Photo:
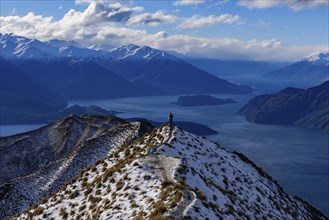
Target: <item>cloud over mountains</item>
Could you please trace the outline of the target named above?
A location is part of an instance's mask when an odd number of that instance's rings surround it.
[[[242,24],[243,22],[239,16],[237,15],[234,16],[230,14],[223,14],[219,16],[217,16],[211,15],[207,17],[203,17],[199,15],[193,15],[195,16],[189,18],[183,19],[182,23],[179,25],[178,26],[179,29],[197,29],[206,26],[212,26],[219,23],[234,24]]]
[[[206,37],[188,33],[185,32],[191,30],[196,30],[217,25],[244,25],[246,21],[242,16],[225,13],[205,16],[198,14],[188,17],[179,17],[178,14],[173,15],[163,10],[158,10],[154,12],[146,11],[145,7],[133,6],[137,4],[123,4],[117,1],[98,1],[80,0],[79,3],[84,2],[91,2],[84,11],[79,11],[75,9],[70,9],[61,19],[55,19],[51,16],[40,15],[30,12],[25,15],[18,15],[4,16],[0,17],[1,26],[0,29],[1,34],[12,33],[30,38],[35,38],[44,41],[52,39],[74,40],[84,44],[109,44],[113,46],[118,46],[133,43],[141,45],[148,45],[158,49],[175,51],[190,56],[226,59],[269,60],[298,60],[312,53],[316,53],[327,50],[327,45],[316,45],[290,46],[278,39],[273,37],[262,39],[241,40],[233,37]],[[238,1],[241,6],[252,8],[259,7],[269,7],[270,3],[266,4],[259,1]],[[199,4],[204,1],[180,0],[178,4],[182,5]],[[162,24],[170,24],[174,32],[169,33],[167,28],[162,29]],[[304,1],[309,5],[323,5],[321,0],[316,3],[313,1]],[[297,1],[293,1],[295,5],[303,3]],[[156,26],[155,30],[148,29]]]

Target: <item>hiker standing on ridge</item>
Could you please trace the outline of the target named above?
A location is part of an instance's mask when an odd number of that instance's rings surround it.
[[[170,112],[168,116],[169,124],[171,130],[173,126],[173,114]]]

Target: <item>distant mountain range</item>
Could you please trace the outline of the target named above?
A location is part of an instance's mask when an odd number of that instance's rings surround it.
[[[5,112],[17,116],[22,113],[32,111],[42,112],[48,109],[58,110],[64,106],[66,101],[88,99],[106,99],[124,97],[176,94],[225,93],[249,93],[253,90],[248,86],[234,84],[199,69],[177,57],[156,49],[145,46],[129,45],[111,49],[101,45],[94,45],[87,47],[73,41],[52,40],[44,42],[8,34],[4,35],[0,34],[1,62],[1,81],[6,84],[0,88],[2,100],[1,112]],[[26,84],[21,86],[22,82]],[[28,91],[30,87],[32,91]]]
[[[158,88],[166,94],[180,94],[203,93],[249,93],[253,90],[248,86],[243,86],[234,84],[201,70],[172,55],[166,53],[146,46],[142,47],[134,45],[129,45],[113,49],[111,52],[113,59],[109,61],[105,60],[98,62],[105,67],[112,70],[121,76],[132,82],[144,88]]]
[[[23,37],[10,34],[6,34],[4,35],[0,34],[0,39],[1,57],[8,59],[18,59],[25,60],[32,59],[45,60],[49,59],[70,58],[74,58],[78,59],[85,58],[97,57],[101,56],[104,52],[89,49],[76,42],[72,41],[66,41],[54,39],[46,42],[42,42],[38,40]]]
[[[308,81],[318,81],[322,82],[329,79],[329,53],[321,53],[319,54],[312,55],[300,61],[277,70],[271,71],[263,76],[267,78],[282,79],[294,80],[301,81],[299,80]]]
[[[0,36],[0,46],[2,49],[2,58],[24,61],[24,64],[32,62],[26,69],[32,68],[35,73],[37,68],[44,63],[52,68],[50,61],[60,66],[58,62],[66,62],[62,59],[76,60],[78,59],[80,63],[85,62],[89,62],[85,65],[94,65],[88,68],[88,77],[92,69],[97,73],[99,68],[95,66],[96,63],[117,74],[146,91],[148,95],[159,94],[207,93],[249,93],[252,91],[250,87],[237,85],[226,81],[197,68],[181,59],[174,56],[147,46],[140,47],[132,44],[112,49],[102,50],[103,46],[94,45],[88,48],[81,45],[76,42],[68,41],[53,40],[46,42],[5,34]],[[122,88],[119,93],[123,96],[132,96],[129,94],[122,94],[122,91],[127,91],[127,88]],[[106,93],[109,98],[117,96],[110,93]],[[121,82],[115,82],[113,79],[114,84],[119,85],[124,84]],[[61,74],[66,74],[67,70],[61,70]],[[97,89],[101,90],[103,86],[99,85]],[[102,79],[99,75],[94,77]],[[140,95],[137,89],[136,95]],[[89,99],[85,95],[83,99]],[[120,91],[116,87],[114,90]],[[21,61],[20,65],[24,65]],[[69,99],[76,97],[68,97]],[[98,50],[90,49],[97,48]],[[95,87],[88,87],[92,89]]]
[[[146,219],[154,220],[169,219],[314,219],[323,220],[327,219],[320,211],[298,197],[287,195],[275,180],[241,153],[232,152],[215,143],[175,127],[171,129],[166,125],[153,129],[147,122],[137,121],[128,123],[119,118],[99,116],[71,116],[39,129],[21,134],[0,139],[0,164],[2,169],[0,183],[0,220],[14,215],[21,219]]]
[[[276,124],[291,125],[295,124],[301,126],[311,128],[317,128],[329,133],[329,80],[320,85],[307,89],[287,88],[275,94],[270,94],[257,96],[248,102],[244,107],[240,109],[238,113],[246,116],[247,120],[258,123],[265,124]]]

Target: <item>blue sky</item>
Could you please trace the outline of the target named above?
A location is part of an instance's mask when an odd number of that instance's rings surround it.
[[[207,0],[139,1],[130,1],[110,0],[93,2],[92,0],[60,1],[27,1],[1,0],[1,24],[0,29],[2,34],[11,33],[45,41],[54,38],[66,40],[74,40],[84,44],[109,44],[115,46],[131,43],[146,45],[165,50],[171,50],[191,56],[228,59],[265,60],[298,60],[310,54],[328,50],[328,22],[328,0]]]

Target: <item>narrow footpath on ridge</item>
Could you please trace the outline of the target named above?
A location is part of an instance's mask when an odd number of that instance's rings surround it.
[[[158,154],[154,154],[158,148],[165,144],[171,145],[170,141],[173,135],[174,130],[174,126],[169,126],[166,127],[169,128],[169,133],[167,138],[160,144],[153,149],[143,160],[149,164],[150,168],[155,170],[156,175],[163,181],[172,182],[177,182],[177,180],[173,178],[178,164],[181,162],[181,159],[176,158]],[[187,213],[196,200],[196,196],[194,192],[189,190],[185,185],[182,191],[183,195],[181,201],[177,205],[175,209],[169,211],[170,215],[176,219],[182,219]]]

